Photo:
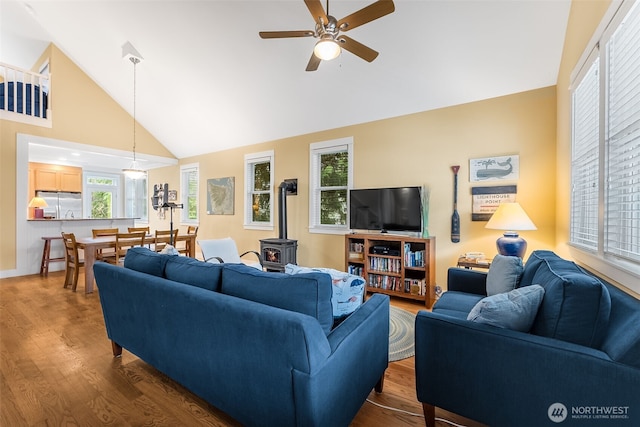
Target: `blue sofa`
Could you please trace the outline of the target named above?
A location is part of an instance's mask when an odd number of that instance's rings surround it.
[[[530,330],[524,332],[467,320],[468,313],[486,296],[485,285],[487,274],[479,271],[451,268],[448,273],[448,289],[433,307],[432,312],[422,311],[417,315],[415,327],[415,361],[417,398],[423,405],[427,426],[433,426],[435,406],[494,427],[580,426],[640,426],[640,301],[616,287],[590,274],[575,264],[549,251],[534,251],[526,262],[517,291],[532,285],[544,287],[544,294]]]
[[[331,300],[332,285],[329,275],[322,273],[291,275],[263,272],[241,264],[212,264],[185,257],[158,254],[145,248],[128,250],[124,268],[104,263],[95,263],[94,270],[108,336],[112,343],[114,356],[120,356],[123,347],[243,424],[249,426],[348,426],[373,388],[381,393],[385,370],[388,364],[389,328],[389,298],[375,294],[335,328]]]

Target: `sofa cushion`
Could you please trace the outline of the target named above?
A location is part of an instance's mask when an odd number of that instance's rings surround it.
[[[492,261],[486,279],[486,287],[487,295],[490,296],[510,291],[516,288],[523,272],[523,266],[521,257],[511,256],[496,255]]]
[[[160,277],[163,277],[166,263],[171,256],[160,254],[145,247],[132,247],[127,252],[124,262],[124,267],[137,271]]]
[[[532,329],[534,334],[558,339],[595,348],[599,348],[607,330],[611,307],[610,295],[606,287],[596,278],[586,273],[573,262],[553,257],[542,260],[532,280],[533,284],[539,284],[545,288],[545,295]]]
[[[532,285],[527,287],[512,290],[510,292],[498,294],[484,298],[475,305],[468,315],[467,319],[472,321],[523,332],[528,332],[531,328],[544,295],[544,288],[538,285]]]
[[[328,334],[331,330],[333,323],[333,313],[331,300],[332,292],[331,277],[324,273],[309,273],[293,275],[261,271],[243,264],[224,264],[223,266],[221,289],[222,293],[272,306],[313,316],[318,320],[324,332]]]
[[[285,267],[285,273],[290,274],[295,274],[319,272],[329,274],[332,281],[332,296],[331,300],[332,304],[334,318],[339,318],[347,316],[357,309],[363,302],[365,283],[364,279],[360,276],[351,274],[337,270],[328,268],[319,268],[303,267],[288,263]]]
[[[468,293],[455,291],[446,291],[442,295],[433,306],[432,311],[441,314],[443,314],[462,319],[466,319],[471,310],[479,301],[483,299],[482,295]]]
[[[555,259],[559,260],[562,259],[558,255],[551,251],[547,250],[537,250],[532,252],[525,264],[523,272],[518,286],[523,287],[528,286],[532,284],[532,280],[538,268],[542,263],[546,259]]]
[[[190,257],[174,256],[168,256],[165,268],[165,278],[170,280],[187,284],[214,291],[220,291],[221,274],[222,270],[222,265],[218,264],[206,263]]]

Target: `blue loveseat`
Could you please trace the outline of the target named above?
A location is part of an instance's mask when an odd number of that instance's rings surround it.
[[[123,347],[243,424],[249,426],[348,426],[374,387],[380,393],[388,361],[389,329],[389,298],[376,294],[334,328],[331,300],[332,285],[329,275],[322,273],[291,275],[263,272],[240,264],[212,264],[185,257],[158,254],[145,248],[135,248],[126,253],[125,268],[97,262],[94,269],[107,332],[116,356],[120,355]]]
[[[640,426],[640,301],[610,284],[590,274],[575,264],[549,251],[534,251],[527,261],[516,292],[538,284],[544,288],[544,294],[530,330],[524,332],[466,320],[469,313],[486,295],[486,272],[453,268],[448,271],[448,289],[434,306],[432,312],[422,311],[417,315],[415,329],[415,361],[417,398],[423,405],[427,426],[433,426],[435,406],[495,427],[585,426]]]

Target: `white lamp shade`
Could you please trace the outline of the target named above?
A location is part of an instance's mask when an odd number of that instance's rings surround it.
[[[501,203],[498,208],[487,223],[484,228],[491,229],[517,231],[526,230],[537,230],[537,228],[522,208],[519,203],[515,202],[511,203]]]
[[[323,60],[331,60],[335,58],[340,55],[341,49],[339,45],[331,38],[322,39],[315,44],[314,51],[315,56]]]
[[[141,178],[145,175],[145,171],[141,169],[140,168],[137,162],[138,161],[133,161],[129,168],[127,169],[123,169],[123,172],[128,178],[136,180]]]

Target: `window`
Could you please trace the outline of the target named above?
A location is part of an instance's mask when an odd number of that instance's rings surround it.
[[[199,178],[199,164],[190,164],[181,166],[180,202],[183,206],[181,213],[181,222],[184,223],[191,224],[198,223],[198,200]]]
[[[272,230],[273,229],[274,171],[274,152],[273,150],[264,152],[245,155],[245,181],[246,185],[244,214],[245,212],[245,227],[247,228]]]
[[[83,206],[84,211],[89,213],[89,218],[110,218],[118,216],[118,194],[120,187],[120,177],[115,174],[86,172],[85,177],[85,187],[88,197],[84,197]]]
[[[137,218],[142,222],[148,222],[148,212],[149,200],[147,196],[148,183],[147,174],[142,177],[134,180],[125,175],[124,181],[125,185],[125,204],[124,209],[126,217]]]
[[[582,66],[572,85],[572,148],[570,242],[577,247],[591,253],[610,264],[635,273],[640,273],[640,7],[629,0],[622,4],[600,39],[597,47]]]
[[[311,144],[310,157],[310,232],[325,233],[337,233],[342,234],[348,231],[348,192],[352,187],[353,139],[349,137],[325,142]]]

